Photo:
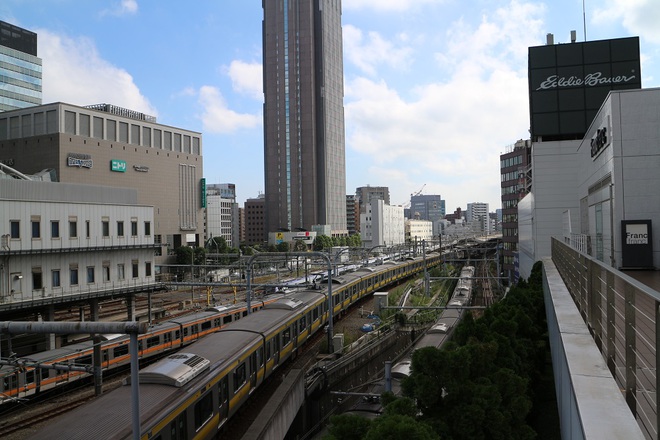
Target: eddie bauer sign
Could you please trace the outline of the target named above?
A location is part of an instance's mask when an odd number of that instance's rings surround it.
[[[576,76],[564,77],[559,77],[559,75],[551,75],[546,78],[535,91],[559,88],[586,86],[589,87],[626,83],[630,82],[636,78],[635,74],[630,76],[621,75],[610,77],[604,76],[602,72],[594,72],[586,75],[582,78]]]

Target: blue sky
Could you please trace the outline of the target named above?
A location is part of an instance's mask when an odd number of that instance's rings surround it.
[[[527,47],[545,44],[546,33],[554,33],[556,43],[570,43],[570,30],[577,30],[578,41],[585,41],[584,20],[588,40],[640,36],[642,57],[642,87],[660,87],[660,0],[584,0],[571,0],[523,1],[475,0],[343,0],[347,183],[347,193],[354,193],[357,186],[389,186],[392,204],[402,204],[423,187],[423,194],[441,194],[449,212],[470,202],[488,202],[492,211],[500,207],[499,155],[518,139],[528,138]],[[191,2],[152,0],[3,0],[0,6],[0,19],[37,32],[44,69],[44,103],[60,101],[80,105],[106,102],[156,115],[159,123],[203,132],[204,174],[209,183],[236,183],[239,203],[264,191],[261,74],[261,0],[198,0]]]

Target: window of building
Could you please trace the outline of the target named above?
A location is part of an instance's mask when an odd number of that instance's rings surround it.
[[[32,234],[32,238],[33,238],[37,239],[41,237],[40,234],[40,217],[38,216],[32,216],[31,222]]]
[[[102,235],[104,238],[110,236],[109,223],[109,218],[105,217],[102,220]]]
[[[144,226],[144,230],[145,236],[151,236],[151,222],[149,221],[145,221]]]
[[[95,281],[95,268],[92,266],[88,266],[87,269],[87,283],[94,283]]]
[[[132,278],[138,278],[139,275],[138,260],[133,260],[132,263]]]
[[[51,238],[55,239],[60,238],[60,232],[59,225],[59,221],[51,221]]]
[[[117,279],[120,280],[124,280],[125,278],[125,269],[124,264],[118,264],[117,267]]]
[[[146,277],[150,277],[151,275],[151,262],[145,262],[145,275]]]
[[[132,237],[136,237],[138,234],[138,223],[137,219],[132,219],[131,222],[131,235]]]
[[[119,237],[123,237],[124,235],[124,222],[122,221],[117,221],[117,236]]]
[[[61,287],[60,269],[56,269],[52,270],[51,274],[52,288]]]
[[[130,143],[136,145],[140,145],[140,127],[139,125],[131,124],[131,136]]]
[[[41,267],[33,267],[32,270],[32,278],[33,290],[43,289],[43,283],[42,272]]]
[[[20,221],[18,220],[10,220],[10,230],[11,238],[14,239],[19,239],[20,237]]]
[[[77,238],[77,219],[75,218],[70,218],[69,221],[69,237],[72,238]]]
[[[102,272],[103,282],[109,282],[110,280],[110,262],[108,261],[104,261],[103,264],[102,268]]]
[[[78,269],[77,265],[75,266],[71,266],[70,269],[70,285],[77,285],[79,284],[78,273]]]
[[[142,127],[142,145],[147,147],[151,147],[151,129],[147,127]]]
[[[117,126],[116,121],[108,119],[107,121],[106,119],[106,127],[107,131],[106,134],[107,140],[112,141],[116,141],[117,139],[116,133],[117,129]]]
[[[128,143],[129,125],[128,123],[124,122],[119,122],[119,141],[121,142]]]
[[[91,235],[91,227],[89,219],[87,222],[86,220],[86,238],[88,238],[89,239]]]

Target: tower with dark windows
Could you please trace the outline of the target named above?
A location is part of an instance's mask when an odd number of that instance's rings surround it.
[[[37,34],[0,20],[0,70],[0,112],[28,107],[42,104],[42,60],[37,57]]]
[[[263,3],[264,12],[263,35],[264,115],[265,209],[267,230],[271,232],[286,230],[311,230],[314,225],[329,225],[333,234],[346,234],[345,134],[344,129],[341,0],[270,0]]]

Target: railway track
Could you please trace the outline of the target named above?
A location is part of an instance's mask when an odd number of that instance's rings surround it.
[[[91,400],[95,397],[94,387],[87,386],[59,394],[55,397],[42,402],[32,403],[10,413],[0,416],[0,437],[4,440],[21,440],[28,439],[39,429],[51,419],[67,412]],[[104,393],[121,386],[122,381],[129,373],[127,373],[104,379],[103,388]]]

